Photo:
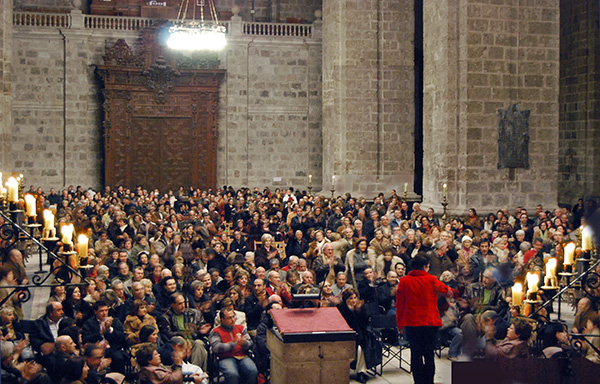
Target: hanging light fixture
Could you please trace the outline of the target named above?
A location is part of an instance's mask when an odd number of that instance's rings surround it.
[[[226,28],[219,23],[213,0],[182,0],[175,25],[169,29],[169,38],[166,43],[170,49],[191,51],[202,50],[222,50],[226,45]],[[207,4],[210,10],[211,22],[206,21],[204,17],[204,9]],[[192,20],[186,20],[190,1],[192,2]],[[197,5],[200,9],[200,20],[196,20],[196,11]]]

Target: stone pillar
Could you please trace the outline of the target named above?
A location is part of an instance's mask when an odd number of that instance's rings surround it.
[[[600,32],[598,26],[599,17],[598,0],[561,0],[561,49],[560,106],[559,184],[559,203],[575,204],[579,198],[600,198],[600,120],[600,95],[597,91],[600,74],[598,63],[600,59]]]
[[[100,181],[98,177],[101,173],[100,138],[100,132],[91,133],[89,128],[96,120],[95,106],[93,102],[97,91],[96,87],[90,87],[94,75],[93,71],[91,53],[88,48],[91,32],[83,29],[83,19],[80,10],[72,10],[71,14],[74,21],[71,29],[65,29],[61,30],[64,40],[65,51],[64,110],[64,160],[63,178],[65,186],[71,184],[89,186],[96,188],[100,188]],[[85,167],[80,166],[85,163]],[[83,173],[82,168],[86,169]]]
[[[412,2],[380,0],[351,1],[347,0],[328,0],[323,3],[323,190],[327,195],[331,185],[331,177],[335,174],[337,194],[347,192],[368,197],[374,196],[376,192],[397,189],[405,183],[413,186],[414,162],[414,102],[414,73],[412,39],[414,20]]]
[[[448,183],[449,212],[464,213],[472,206],[484,213],[500,208],[512,209],[517,206],[532,208],[539,203],[550,209],[557,205],[557,187],[559,42],[559,3],[540,0],[525,2],[517,0],[500,0],[492,2],[480,0],[424,0],[424,6],[424,205],[440,209],[442,197],[442,184]],[[518,104],[521,110],[529,110],[529,168],[498,169],[498,135],[499,129],[498,110],[506,110],[510,104]]]
[[[12,120],[12,52],[13,46],[12,42],[13,36],[13,5],[11,0],[0,0],[0,100],[0,172],[17,172],[21,170],[14,169],[10,154],[11,150],[12,130],[13,125]],[[3,176],[4,181],[7,179]]]
[[[221,95],[225,95],[225,100],[220,100],[219,131],[218,144],[219,148],[224,148],[224,151],[218,150],[217,175],[219,183],[229,185],[249,185],[248,172],[249,157],[248,152],[248,73],[247,69],[248,57],[248,46],[251,40],[243,37],[242,24],[242,19],[239,15],[240,7],[234,7],[230,25],[230,33],[224,55],[227,61],[227,75],[221,84]]]
[[[306,41],[308,53],[307,72],[308,89],[307,130],[307,173],[312,176],[312,185],[320,186],[322,183],[322,165],[323,161],[322,132],[322,78],[321,74],[322,62],[322,27],[321,10],[315,11],[316,20],[312,23],[312,38]],[[300,185],[300,189],[306,189],[307,185],[306,174]]]

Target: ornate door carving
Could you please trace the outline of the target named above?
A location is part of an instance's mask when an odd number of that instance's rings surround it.
[[[132,188],[139,184],[147,188],[158,188],[164,190],[182,185],[203,188],[216,188],[217,120],[218,87],[225,74],[224,70],[195,68],[188,58],[183,59],[172,56],[154,41],[154,30],[145,34],[141,48],[137,54],[124,40],[119,40],[109,49],[104,57],[105,64],[97,67],[104,84],[105,184],[113,186],[122,185]],[[214,65],[214,62],[203,60],[197,66]]]

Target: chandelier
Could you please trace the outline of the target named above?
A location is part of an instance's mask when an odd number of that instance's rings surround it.
[[[220,50],[224,48],[226,44],[226,28],[219,23],[213,0],[183,0],[180,5],[177,18],[173,26],[169,28],[169,37],[166,44],[172,49],[189,51],[204,50]],[[204,9],[207,4],[210,11],[211,21],[206,21],[204,15]],[[186,20],[191,1],[192,20]],[[198,6],[200,19],[196,21],[196,12]]]

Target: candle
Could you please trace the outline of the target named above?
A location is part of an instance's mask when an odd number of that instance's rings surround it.
[[[26,214],[28,217],[32,217],[36,216],[36,199],[33,195],[29,194],[26,194],[24,198],[25,199],[26,209]]]
[[[18,182],[15,178],[11,177],[10,177],[7,182],[6,184],[8,191],[7,199],[10,203],[14,203],[18,202]]]
[[[312,181],[312,174],[309,174],[309,180],[308,181],[310,185]]]
[[[446,197],[447,193],[447,185],[445,182],[443,185],[443,196]]]
[[[564,248],[564,264],[565,266],[572,265],[574,260],[575,245],[573,242],[569,242]]]
[[[82,258],[87,258],[88,256],[88,237],[82,234],[78,236],[78,249],[79,257]]]
[[[546,274],[544,280],[544,286],[549,287],[557,287],[558,283],[556,277],[557,258],[550,258],[546,264]]]
[[[45,235],[45,237],[53,237],[54,235],[54,215],[51,210],[47,209],[46,208],[43,212],[44,225],[43,232]]]
[[[72,245],[72,236],[74,231],[74,227],[72,223],[68,224],[66,224],[61,227],[62,241],[63,245],[69,244],[67,245]]]
[[[407,193],[408,185],[408,183],[405,183],[404,186],[404,193]]]
[[[582,231],[582,251],[592,251],[593,249],[593,232],[590,226],[586,226]]]
[[[512,288],[512,305],[515,306],[520,306],[522,301],[522,288],[523,290],[522,284],[516,282]]]
[[[332,189],[335,185],[335,175],[333,175],[332,178]]]
[[[550,258],[546,264],[546,278],[554,278],[556,277],[555,273],[557,264],[557,259],[555,258]]]
[[[527,283],[528,285],[528,289],[527,293],[529,298],[535,300],[537,297],[539,278],[538,274],[528,272],[526,276]]]

